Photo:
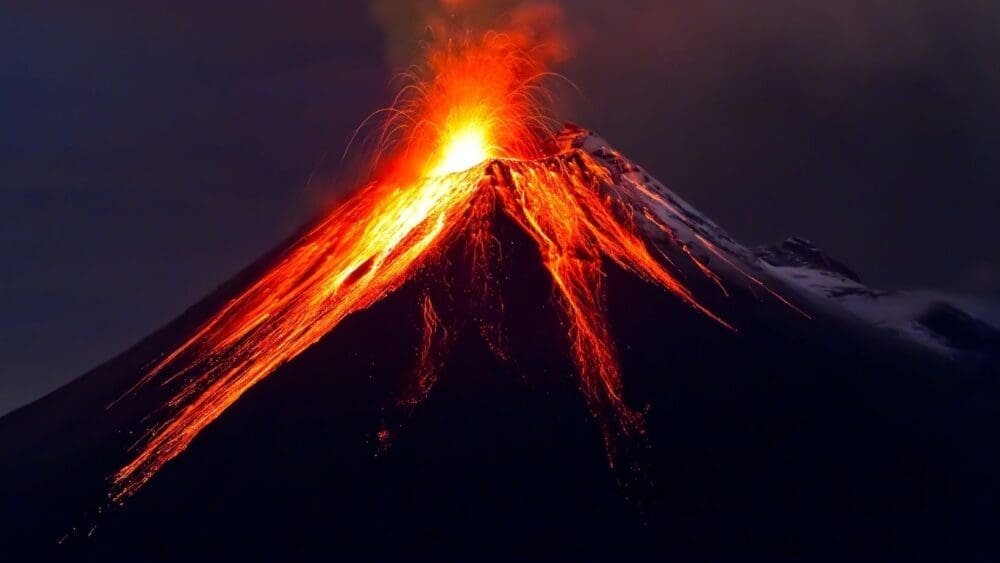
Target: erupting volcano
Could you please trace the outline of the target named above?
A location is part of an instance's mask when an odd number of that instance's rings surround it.
[[[407,281],[418,268],[434,268],[452,245],[464,244],[469,260],[471,287],[453,289],[458,293],[480,293],[474,299],[490,299],[490,279],[502,273],[490,270],[490,254],[500,251],[490,237],[491,223],[499,213],[511,219],[535,241],[565,320],[566,336],[588,405],[604,426],[609,453],[616,437],[642,433],[641,416],[623,401],[621,371],[605,315],[602,260],[606,259],[668,292],[730,331],[736,328],[701,303],[681,281],[662,246],[678,245],[701,271],[726,291],[718,276],[691,254],[669,225],[678,212],[607,147],[604,160],[581,149],[585,133],[571,129],[559,137],[548,132],[538,99],[543,93],[536,84],[542,75],[531,57],[502,35],[489,35],[478,43],[466,42],[430,58],[431,80],[413,85],[390,111],[381,142],[386,143],[392,133],[403,136],[401,154],[386,161],[387,175],[353,194],[282,254],[276,265],[230,301],[181,346],[156,362],[133,390],[154,382],[183,381],[167,406],[171,412],[140,441],[136,458],[115,474],[113,500],[122,501],[151,478],[162,465],[182,452],[201,431],[252,386],[335,329],[346,316],[372,305]],[[427,344],[420,354],[422,360],[445,353],[428,349],[442,344],[432,338],[438,320],[430,297],[425,299]],[[426,396],[435,377],[433,366],[421,366],[418,395]],[[726,261],[722,253],[699,235],[700,243]],[[648,227],[654,226],[666,240],[654,241]],[[500,343],[493,343],[500,357],[506,355]]]
[[[697,550],[785,547],[787,540],[852,549],[868,545],[889,521],[905,525],[916,538],[981,541],[981,530],[957,526],[952,513],[996,514],[983,500],[1000,489],[983,464],[950,461],[976,450],[1000,429],[986,396],[970,392],[995,365],[996,332],[956,310],[898,328],[836,300],[843,295],[874,295],[851,271],[801,239],[755,250],[741,244],[593,132],[553,121],[547,84],[552,47],[517,32],[461,35],[433,48],[390,108],[374,113],[357,135],[374,146],[370,179],[291,239],[159,332],[65,388],[5,418],[0,427],[0,479],[12,484],[4,531],[19,540],[96,542],[98,550],[151,545],[266,547],[284,555],[290,546],[502,545],[605,548],[621,545]],[[940,420],[956,424],[956,443],[941,439]],[[942,496],[929,483],[951,487]]]

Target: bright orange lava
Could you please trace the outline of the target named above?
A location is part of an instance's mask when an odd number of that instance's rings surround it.
[[[568,327],[568,342],[588,405],[605,427],[605,436],[642,432],[641,417],[623,401],[620,369],[605,315],[602,263],[603,257],[673,294],[698,311],[729,328],[726,322],[700,304],[640,236],[621,201],[608,193],[612,172],[584,151],[562,146],[545,156],[539,148],[543,123],[538,117],[533,82],[540,72],[524,53],[494,37],[436,54],[430,61],[434,79],[417,85],[390,110],[382,141],[401,136],[395,158],[386,161],[383,179],[360,189],[290,247],[271,268],[218,311],[185,342],[155,364],[135,387],[157,380],[176,383],[180,389],[170,401],[167,418],[150,429],[136,445],[136,456],[113,476],[112,501],[125,501],[247,390],[318,341],[347,316],[372,305],[410,279],[417,270],[437,262],[449,245],[462,236],[473,237],[500,212],[510,217],[536,242]],[[420,397],[427,394],[443,357],[438,351],[449,338],[429,297],[423,302],[424,336],[417,361]]]

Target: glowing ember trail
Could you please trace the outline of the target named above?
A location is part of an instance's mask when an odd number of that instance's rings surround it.
[[[612,171],[584,151],[563,146],[542,151],[546,141],[554,145],[539,110],[541,92],[534,86],[543,72],[518,44],[497,33],[433,54],[428,62],[432,78],[408,87],[389,111],[379,139],[383,147],[396,146],[392,156],[383,158],[381,179],[362,188],[293,244],[271,269],[233,298],[173,352],[158,361],[132,390],[155,381],[176,383],[178,390],[167,405],[168,415],[137,442],[135,457],[113,476],[112,501],[122,502],[149,480],[162,466],[185,450],[194,438],[251,387],[318,341],[349,315],[372,305],[405,283],[419,269],[434,264],[459,236],[480,246],[487,226],[497,212],[509,216],[536,242],[568,327],[568,342],[589,407],[603,427],[609,448],[615,436],[642,433],[642,418],[624,403],[619,365],[605,314],[602,262],[604,258],[675,295],[696,310],[729,329],[731,325],[699,303],[671,272],[664,256],[648,246],[636,229],[630,206],[604,188],[612,183]],[[450,336],[429,296],[423,300],[424,335],[417,359],[417,403],[430,391]]]

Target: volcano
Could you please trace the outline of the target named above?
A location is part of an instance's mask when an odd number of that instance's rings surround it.
[[[225,552],[281,557],[346,550],[521,549],[613,551],[656,550],[680,554],[786,554],[878,552],[895,556],[991,552],[1000,507],[997,331],[993,326],[940,302],[892,324],[879,314],[896,295],[868,289],[850,269],[800,238],[772,247],[746,248],[594,133],[567,125],[541,159],[473,158],[474,166],[447,161],[415,192],[373,185],[364,197],[388,223],[366,223],[366,207],[347,202],[250,266],[177,319],[122,354],[55,392],[0,419],[3,544],[35,554],[82,553],[112,557],[144,552]]]

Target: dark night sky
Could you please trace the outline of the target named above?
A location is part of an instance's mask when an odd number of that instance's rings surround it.
[[[371,22],[365,2],[148,2],[100,1],[90,3],[38,2],[5,5],[0,16],[0,265],[0,413],[31,400],[115,354],[172,318],[281,239],[344,188],[350,174],[339,158],[353,129],[362,118],[391,99],[381,31]],[[584,92],[568,101],[566,116],[597,131],[746,243],[771,242],[793,234],[804,235],[854,267],[873,286],[934,288],[1000,294],[1000,165],[994,153],[1000,142],[1000,5],[987,0],[862,2],[681,0],[675,1],[565,1],[577,55],[560,70]]]

